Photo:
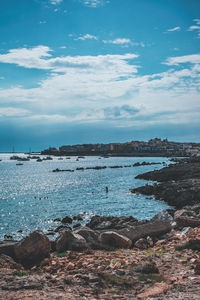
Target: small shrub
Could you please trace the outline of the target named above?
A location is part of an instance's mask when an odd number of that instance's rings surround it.
[[[17,271],[13,271],[13,275],[18,276],[25,276],[29,275],[25,272],[21,270],[15,270]]]
[[[42,290],[43,288],[43,286],[41,285],[34,288],[37,290]]]
[[[62,253],[55,252],[55,256],[58,257],[65,257],[66,256],[66,252],[60,252]]]
[[[132,279],[128,278],[123,278],[125,277],[122,278],[116,275],[112,274],[108,274],[104,273],[105,274],[102,274],[104,280],[111,284],[116,285],[123,286],[121,285],[129,286],[134,284],[136,282]]]

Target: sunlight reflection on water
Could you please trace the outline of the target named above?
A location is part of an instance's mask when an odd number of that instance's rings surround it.
[[[4,234],[11,234],[16,238],[20,238],[21,234],[16,232],[20,229],[25,234],[36,229],[41,229],[46,232],[50,227],[54,228],[58,226],[52,219],[67,216],[74,216],[81,212],[87,212],[84,216],[85,222],[94,214],[119,216],[126,215],[131,215],[139,219],[149,219],[157,212],[168,207],[165,203],[151,199],[142,195],[134,195],[129,192],[130,188],[140,186],[146,183],[146,181],[133,179],[136,175],[152,170],[161,168],[163,165],[157,165],[114,169],[108,168],[101,170],[91,170],[79,171],[75,169],[79,167],[126,165],[144,161],[153,162],[168,162],[168,158],[141,158],[115,157],[107,159],[103,158],[100,160],[96,157],[87,157],[78,161],[73,157],[69,160],[59,160],[55,158],[51,161],[37,162],[34,160],[23,162],[23,166],[16,166],[16,161],[9,160],[10,154],[0,154],[0,188],[0,239],[3,239]],[[52,170],[57,168],[64,169],[74,169],[74,172],[65,172],[53,173]],[[104,190],[107,185],[109,189],[109,193]]]

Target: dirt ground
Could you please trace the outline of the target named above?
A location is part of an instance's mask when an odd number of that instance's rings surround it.
[[[112,251],[87,250],[83,252],[76,252],[68,251],[64,253],[52,253],[50,258],[43,260],[39,267],[34,267],[30,270],[24,270],[22,266],[17,264],[9,257],[2,255],[0,257],[0,299],[4,300],[29,299],[96,299],[184,299],[200,299],[200,254],[198,247],[200,240],[200,228],[188,229],[187,233],[177,231],[170,234],[166,239],[160,240],[150,248],[142,250],[134,248],[132,249],[120,249]],[[181,248],[176,246],[186,245]],[[197,242],[195,247],[193,241]]]

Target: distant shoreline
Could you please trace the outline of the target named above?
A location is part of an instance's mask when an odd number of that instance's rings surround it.
[[[88,153],[84,152],[78,153],[71,153],[65,154],[67,153],[51,154],[46,154],[39,152],[30,152],[32,153],[24,152],[0,152],[0,154],[11,154],[15,155],[16,154],[35,155],[42,155],[44,156],[49,155],[57,157],[64,156],[98,156],[105,157],[103,156],[110,157],[181,157],[188,157],[188,155],[184,155],[180,156],[173,154],[169,155],[169,154],[167,155],[163,153],[110,153],[106,154],[98,153]]]

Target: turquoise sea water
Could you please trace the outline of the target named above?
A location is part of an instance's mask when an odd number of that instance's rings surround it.
[[[17,239],[36,229],[41,229],[46,233],[48,229],[55,228],[60,224],[52,221],[56,218],[67,216],[73,216],[85,211],[84,218],[85,224],[93,214],[120,216],[131,215],[139,219],[149,219],[157,212],[168,207],[165,203],[140,195],[131,194],[129,189],[143,185],[148,181],[133,179],[138,174],[163,167],[162,165],[156,165],[114,169],[108,168],[101,170],[92,170],[76,171],[76,167],[85,167],[125,165],[132,165],[136,162],[162,162],[169,163],[168,158],[140,158],[114,157],[110,158],[86,157],[77,161],[77,157],[60,160],[55,156],[52,161],[35,162],[36,160],[25,161],[20,167],[16,165],[17,161],[10,160],[11,154],[0,154],[0,196],[0,240],[4,239],[4,234],[10,234]],[[53,173],[52,170],[57,168],[62,169],[74,169],[74,172],[65,172]],[[105,187],[108,186],[109,192],[106,193]],[[17,154],[21,157],[25,154]],[[22,233],[16,232],[22,229]]]

